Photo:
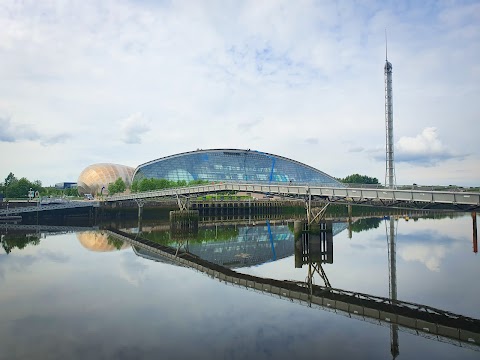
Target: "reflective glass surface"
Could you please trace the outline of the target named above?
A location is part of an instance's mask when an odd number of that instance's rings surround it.
[[[133,179],[152,178],[161,178],[175,181],[182,180],[190,181],[195,180],[218,181],[281,182],[320,184],[336,186],[343,186],[338,181],[326,174],[304,164],[285,158],[256,151],[244,150],[201,150],[193,152],[181,154],[160,159],[141,165],[137,169]]]

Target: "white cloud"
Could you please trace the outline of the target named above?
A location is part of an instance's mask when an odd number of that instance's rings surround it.
[[[0,7],[0,103],[15,121],[1,130],[0,153],[8,150],[17,161],[0,157],[0,169],[27,171],[17,175],[40,179],[45,183],[56,183],[63,174],[52,172],[38,160],[30,163],[32,157],[22,145],[27,141],[37,141],[44,145],[65,139],[64,133],[78,134],[63,145],[63,152],[49,152],[46,146],[36,148],[35,156],[59,163],[66,156],[61,169],[67,174],[77,174],[90,163],[101,161],[127,163],[133,166],[163,156],[199,148],[240,147],[275,153],[301,161],[338,177],[357,172],[383,178],[384,165],[373,161],[369,152],[360,149],[383,147],[385,137],[383,91],[384,27],[389,28],[389,57],[394,67],[394,87],[395,135],[399,137],[397,161],[410,159],[408,163],[436,164],[435,171],[449,183],[455,167],[463,168],[463,180],[474,183],[480,181],[476,162],[453,156],[459,151],[479,157],[480,145],[478,141],[480,105],[476,100],[480,91],[480,26],[473,7],[456,2],[431,7],[420,2],[392,4],[376,1],[362,4],[352,3],[257,1],[209,3],[107,1],[49,2],[5,0]],[[441,141],[421,134],[408,140],[413,130],[431,127],[441,130]],[[398,166],[396,180],[408,182],[411,174]],[[133,152],[117,140],[129,144],[140,144]],[[132,109],[141,109],[141,113],[132,114]],[[350,160],[355,151],[355,164]]]
[[[432,165],[442,161],[454,158],[464,157],[464,155],[453,154],[438,138],[437,129],[433,127],[424,128],[421,133],[414,137],[401,137],[396,144],[396,149],[395,160],[398,162],[406,162],[417,163],[421,165]]]
[[[437,272],[440,271],[440,267],[442,261],[446,255],[446,247],[441,245],[436,245],[432,244],[426,245],[414,244],[416,245],[405,245],[399,250],[399,254],[404,260],[409,261],[417,261],[425,265],[429,270]]]
[[[140,144],[142,141],[141,136],[145,133],[147,133],[150,129],[146,122],[145,118],[143,114],[138,112],[129,116],[121,122],[122,141],[128,144]]]
[[[38,142],[42,145],[47,146],[65,142],[65,141],[71,137],[68,133],[60,133],[53,135],[40,134],[34,127],[28,124],[19,124],[12,122],[10,118],[4,117],[0,117],[0,142],[11,142],[9,143],[28,141]]]
[[[146,271],[149,267],[146,262],[141,259],[138,259],[134,254],[130,253],[124,253],[121,258],[118,273],[119,277],[125,280],[129,283],[134,286],[138,286],[144,282],[147,276]]]

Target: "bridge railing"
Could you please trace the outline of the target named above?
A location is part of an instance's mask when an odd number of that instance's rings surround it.
[[[227,182],[208,185],[199,185],[195,186],[152,191],[107,197],[106,201],[136,200],[150,198],[161,197],[190,196],[225,191],[229,191],[259,193],[293,197],[303,197],[308,196],[332,199],[335,201],[342,199],[346,201],[355,202],[376,201],[402,203],[427,203],[436,204],[467,205],[472,209],[480,206],[480,192],[426,191],[428,190],[411,190],[378,188],[331,187],[314,185],[295,185],[283,183],[280,185],[265,183],[240,183]]]

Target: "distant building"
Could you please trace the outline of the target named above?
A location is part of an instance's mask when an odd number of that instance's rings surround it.
[[[55,184],[55,188],[60,190],[71,189],[77,188],[77,183],[73,182],[60,182],[62,183],[57,183]]]

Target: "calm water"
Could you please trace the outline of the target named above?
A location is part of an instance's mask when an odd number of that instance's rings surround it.
[[[331,311],[319,309],[223,283],[194,270],[169,263],[161,259],[153,260],[99,231],[53,234],[26,237],[0,225],[4,250],[0,250],[0,359],[159,359],[301,359],[306,358],[343,359],[347,358],[376,359],[391,359],[390,327]],[[430,306],[480,320],[480,288],[478,281],[480,273],[480,257],[472,251],[472,217],[468,214],[451,218],[396,220],[396,263],[398,299]],[[308,267],[295,268],[293,237],[287,224],[271,223],[269,229],[265,221],[258,221],[254,226],[241,225],[225,227],[211,226],[200,229],[198,238],[188,242],[170,241],[164,225],[144,227],[145,236],[168,245],[187,247],[191,252],[240,272],[269,278],[305,281]],[[389,273],[387,239],[388,220],[363,220],[355,225],[351,239],[345,224],[336,224],[333,246],[333,263],[322,265],[332,287],[384,297],[389,297]],[[457,346],[401,330],[398,337],[399,359],[480,359],[480,346]],[[317,275],[314,283],[323,285],[322,279]]]

